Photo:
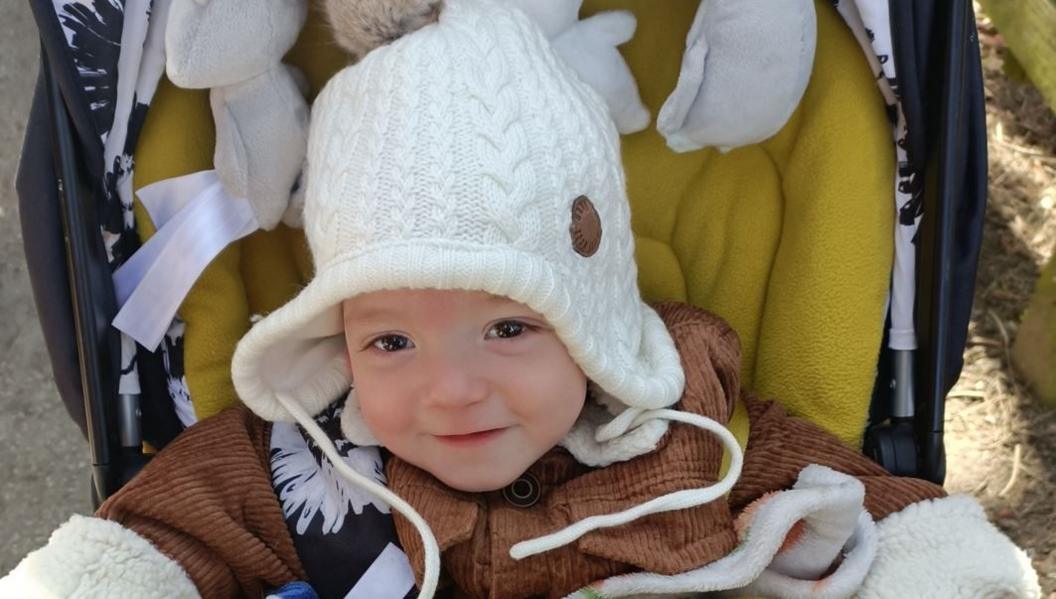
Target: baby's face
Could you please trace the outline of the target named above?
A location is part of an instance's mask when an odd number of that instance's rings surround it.
[[[425,290],[396,290],[365,294],[343,302],[345,330],[352,374],[364,421],[376,439],[396,456],[427,471],[452,488],[473,492],[499,489],[512,482],[568,433],[583,408],[587,380],[544,318],[520,303],[481,292]]]

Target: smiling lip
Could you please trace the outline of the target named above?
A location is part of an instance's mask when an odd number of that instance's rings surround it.
[[[467,434],[445,435],[435,435],[437,439],[447,444],[459,446],[464,446],[482,444],[493,439],[506,430],[506,428],[497,428]]]

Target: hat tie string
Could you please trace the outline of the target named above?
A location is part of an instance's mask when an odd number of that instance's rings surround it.
[[[614,438],[650,420],[661,419],[689,424],[717,435],[730,456],[729,468],[721,480],[709,486],[672,492],[619,512],[588,517],[551,534],[517,543],[510,550],[510,557],[518,560],[564,546],[594,530],[622,525],[652,514],[696,507],[724,497],[732,488],[740,476],[743,465],[743,453],[737,440],[729,430],[711,418],[696,414],[670,409],[643,410],[638,408],[630,408],[619,415],[610,423],[598,431],[598,440],[602,441]]]

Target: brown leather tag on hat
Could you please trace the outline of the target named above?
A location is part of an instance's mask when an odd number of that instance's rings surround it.
[[[572,206],[572,216],[570,230],[573,248],[579,254],[585,257],[590,257],[599,249],[602,231],[600,218],[592,203],[584,194],[574,200]]]

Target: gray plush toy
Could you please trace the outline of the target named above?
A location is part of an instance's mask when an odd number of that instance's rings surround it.
[[[226,193],[249,200],[261,229],[273,229],[282,219],[293,226],[300,226],[298,203],[290,201],[302,169],[307,144],[308,110],[298,72],[280,61],[295,42],[307,16],[307,0],[172,0],[166,34],[166,73],[176,86],[194,89],[210,89],[210,101],[216,127],[214,166]]]

